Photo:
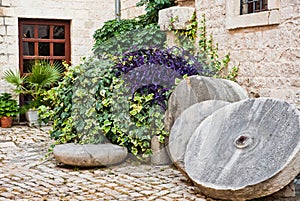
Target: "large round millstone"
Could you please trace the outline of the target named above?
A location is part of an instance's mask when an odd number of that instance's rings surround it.
[[[243,100],[226,106],[216,111],[202,122],[193,134],[187,146],[184,162],[186,172],[190,178],[200,189],[203,193],[215,198],[230,200],[244,200],[256,198],[271,194],[281,189],[289,184],[297,175],[300,171],[300,113],[294,106],[279,100],[264,98]]]
[[[229,102],[235,102],[243,99],[247,99],[248,96],[245,90],[235,82],[228,80],[202,76],[191,76],[183,80],[182,80],[171,95],[168,102],[168,108],[165,115],[165,130],[170,131],[176,118],[186,109],[192,105],[206,100],[221,100]]]
[[[216,110],[230,103],[225,101],[219,100],[207,100],[209,101],[204,101],[193,105],[183,111],[181,115],[177,118],[171,130],[167,147],[171,159],[178,169],[185,173],[184,166],[184,157],[187,145],[193,133],[202,121]]]
[[[108,143],[109,144],[82,144],[84,145],[78,144],[70,143],[68,144],[61,144],[54,147],[53,153],[56,160],[64,164],[69,165],[81,167],[85,167],[106,166],[116,164],[121,162],[125,160],[127,156],[127,149],[124,147]]]

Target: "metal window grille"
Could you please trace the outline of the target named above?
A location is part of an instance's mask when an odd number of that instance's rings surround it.
[[[268,9],[268,0],[241,0],[240,11],[240,13],[241,15],[246,14],[255,13],[265,11]]]

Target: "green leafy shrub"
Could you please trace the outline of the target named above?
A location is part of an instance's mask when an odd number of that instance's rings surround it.
[[[50,134],[51,138],[55,139],[59,145],[61,143],[75,142],[79,142],[79,137],[75,131],[73,126],[72,111],[72,104],[73,88],[74,82],[76,77],[79,72],[79,66],[69,66],[65,63],[66,72],[65,70],[64,76],[62,80],[57,87],[52,88],[52,89],[45,92],[44,96],[44,100],[50,104],[47,107],[43,106],[39,107],[38,110],[40,118],[43,122],[47,123],[51,120],[53,123],[52,128],[53,128]]]
[[[166,37],[165,33],[161,32],[157,23],[158,19],[158,14],[159,10],[173,6],[175,3],[168,0],[142,0],[136,4],[139,6],[145,6],[146,14],[137,17],[132,19],[116,19],[105,22],[103,26],[97,30],[95,32],[93,36],[95,40],[95,43],[93,49],[96,54],[101,57],[109,55],[120,55],[124,52],[130,49],[134,48],[138,49],[144,47],[146,43],[148,47],[158,47],[163,48]]]
[[[1,94],[0,95],[0,118],[3,117],[13,117],[19,114],[20,113],[20,109],[18,104],[17,101],[12,98],[11,94],[7,93],[3,93]]]
[[[53,120],[53,130],[50,135],[59,143],[75,142],[80,143],[100,143],[108,141],[127,147],[130,152],[136,155],[147,156],[151,154],[150,140],[154,135],[158,135],[162,143],[168,134],[164,130],[163,119],[168,97],[171,92],[171,86],[175,85],[175,77],[170,74],[163,74],[170,71],[155,71],[165,77],[167,82],[172,82],[167,90],[160,87],[160,83],[156,86],[150,76],[147,76],[149,83],[142,83],[138,90],[132,91],[126,82],[120,77],[120,73],[124,67],[135,70],[129,67],[137,60],[141,63],[136,63],[136,69],[141,65],[146,65],[146,68],[154,67],[150,64],[157,64],[163,69],[170,69],[178,72],[179,78],[186,74],[196,74],[198,69],[179,55],[172,55],[172,52],[167,50],[145,50],[142,54],[139,50],[125,55],[119,60],[105,60],[94,57],[89,58],[80,65],[76,67],[69,67],[67,72],[63,80],[59,85],[48,92],[48,95],[54,109],[48,120]],[[139,84],[133,80],[129,83]],[[125,63],[126,58],[132,58]],[[45,107],[40,110],[45,112]]]
[[[95,32],[94,37],[96,42],[94,46],[94,54],[101,58],[105,57],[118,56],[131,49],[138,49],[146,47],[144,46],[152,47],[163,48],[165,44],[166,38],[166,34],[160,31],[157,24],[151,24],[147,25],[139,24],[134,20],[115,20],[107,22],[104,26]],[[111,32],[111,27],[116,27],[115,32]]]
[[[98,101],[102,103],[103,98],[98,100],[100,91],[109,91],[107,87],[111,87],[111,81],[114,76],[112,68],[109,68],[109,62],[95,58],[90,58],[84,61],[81,65],[73,67],[66,65],[67,70],[63,79],[58,86],[51,89],[45,95],[45,100],[51,103],[49,108],[41,107],[39,108],[40,116],[44,122],[53,121],[53,129],[50,134],[51,138],[55,139],[57,144],[64,143],[74,142],[77,143],[100,143],[106,141],[99,126],[104,122],[97,120],[97,115],[96,108],[99,107]],[[105,113],[103,109],[103,114]]]

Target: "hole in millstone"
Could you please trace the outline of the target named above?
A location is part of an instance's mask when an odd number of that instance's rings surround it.
[[[249,138],[245,136],[241,136],[237,139],[236,144],[239,145],[244,145],[245,144],[247,139]]]
[[[242,149],[240,148],[245,148],[249,146],[252,142],[252,140],[250,136],[242,135],[237,138],[236,139],[234,142],[234,143],[236,147]]]

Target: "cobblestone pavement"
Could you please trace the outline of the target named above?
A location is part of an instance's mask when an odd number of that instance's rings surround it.
[[[205,197],[197,193],[194,188],[176,169],[169,166],[156,166],[136,164],[136,161],[106,168],[80,169],[63,167],[59,166],[51,156],[47,158],[48,149],[51,142],[46,131],[34,128],[29,128],[25,126],[15,126],[9,129],[0,128],[0,200],[194,200],[203,201]]]
[[[106,168],[82,169],[70,168],[58,165],[51,155],[47,157],[48,149],[52,142],[49,138],[47,132],[48,127],[41,129],[31,128],[24,126],[15,126],[9,129],[0,128],[0,201],[3,200],[154,200],[158,201],[167,200],[195,200],[199,201],[212,200],[197,192],[197,191],[180,172],[171,166],[156,166],[136,164],[136,161],[130,160],[125,163],[119,165]]]

